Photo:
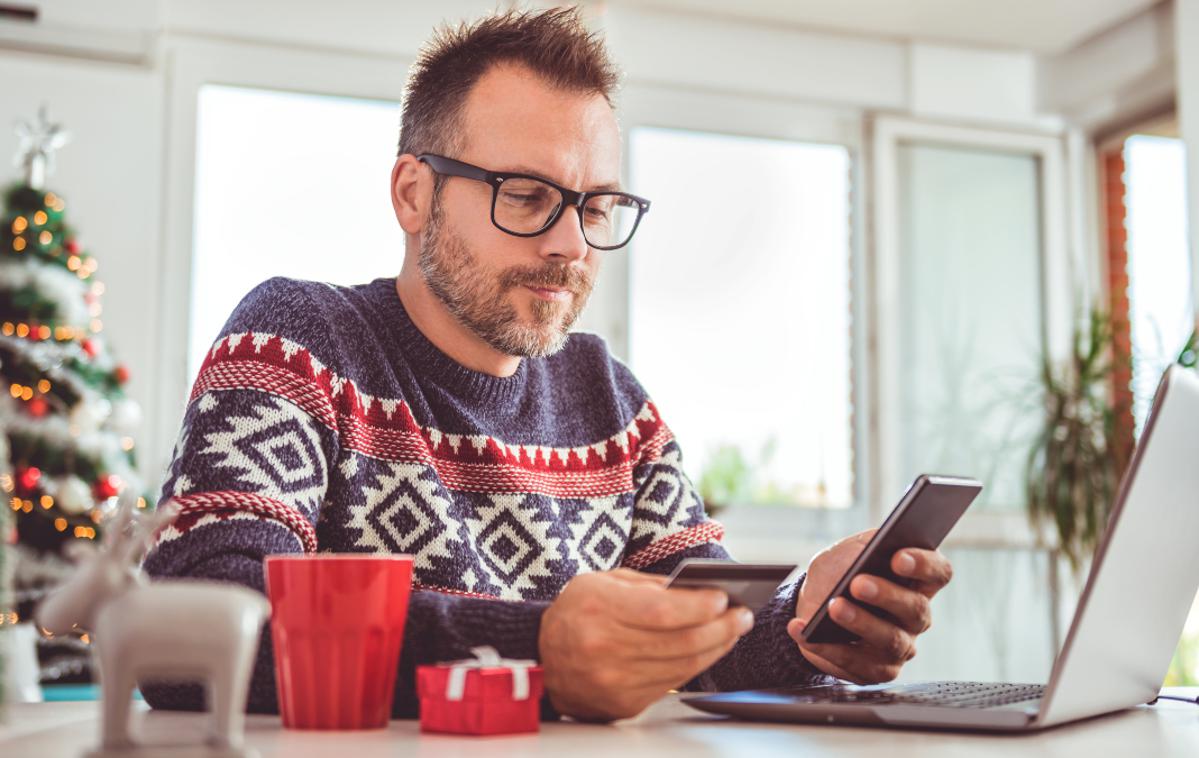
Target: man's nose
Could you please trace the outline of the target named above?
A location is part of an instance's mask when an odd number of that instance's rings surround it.
[[[573,206],[567,206],[552,227],[541,236],[542,243],[540,251],[543,257],[558,259],[568,263],[584,258],[590,250],[582,231],[578,209]]]

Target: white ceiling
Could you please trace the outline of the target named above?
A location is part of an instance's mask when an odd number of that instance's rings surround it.
[[[1063,52],[1163,0],[608,0],[615,5],[698,13],[732,19],[741,19],[813,29],[882,36],[895,39],[969,44],[1030,50],[1039,53]]]

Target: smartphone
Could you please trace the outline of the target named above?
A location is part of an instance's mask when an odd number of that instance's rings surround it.
[[[701,559],[684,559],[669,577],[668,588],[713,588],[723,591],[729,596],[729,606],[744,606],[756,612],[772,598],[780,585],[799,567],[795,564],[743,564],[725,560]]]
[[[829,616],[829,604],[833,598],[844,597],[859,605],[863,602],[851,597],[849,587],[853,578],[862,573],[878,576],[903,585],[911,584],[892,572],[890,566],[894,553],[904,548],[936,549],[984,487],[975,479],[925,474],[917,477],[859,556],[826,597],[801,634],[805,641],[813,643],[846,643],[858,640],[858,636],[835,623]],[[890,621],[891,616],[879,608],[869,607],[869,611]]]

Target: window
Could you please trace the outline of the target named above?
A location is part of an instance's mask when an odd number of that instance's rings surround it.
[[[629,251],[629,357],[633,368],[683,446],[685,468],[712,506],[729,504],[720,500],[841,507],[851,504],[854,493],[850,347],[850,155],[845,147],[638,126],[630,134],[630,180],[634,191],[654,202]]]
[[[205,352],[240,299],[258,283],[276,275],[353,285],[398,272],[403,257],[403,238],[391,208],[388,188],[398,135],[399,106],[395,103],[222,86],[204,85],[199,93],[191,311],[189,325],[189,376],[195,376]]]
[[[1130,137],[1124,142],[1125,192],[1129,321],[1133,360],[1133,411],[1138,435],[1143,426],[1158,382],[1167,365],[1177,360],[1194,327],[1194,315],[1190,295],[1190,267],[1187,240],[1185,157],[1183,141],[1176,138],[1138,134]]]

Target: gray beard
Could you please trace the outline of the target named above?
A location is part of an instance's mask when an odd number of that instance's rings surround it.
[[[549,264],[538,267],[513,267],[502,272],[498,277],[489,275],[480,269],[477,258],[462,240],[445,227],[440,204],[435,198],[428,229],[423,237],[419,258],[419,267],[427,285],[456,319],[494,349],[506,355],[535,358],[552,356],[564,347],[573,326],[586,304],[593,286],[592,278],[584,271],[560,264]],[[514,307],[504,298],[509,290],[525,285],[566,288],[575,293],[568,311],[563,316],[561,304],[537,299],[532,304],[532,325],[523,323]]]

